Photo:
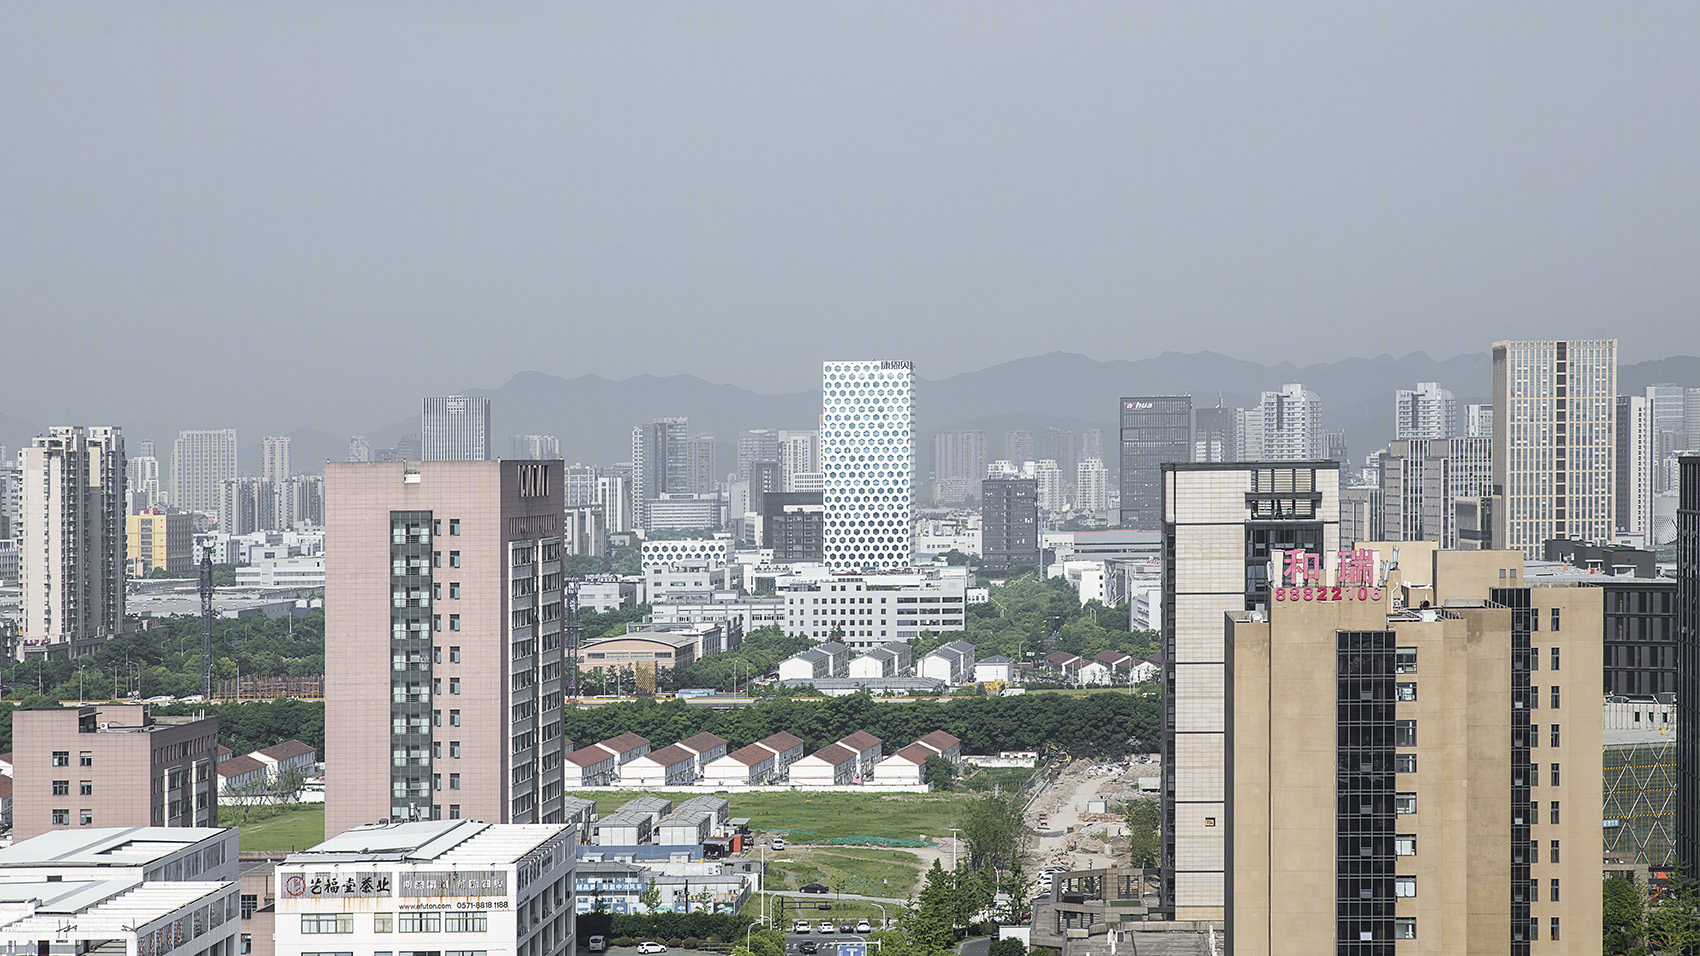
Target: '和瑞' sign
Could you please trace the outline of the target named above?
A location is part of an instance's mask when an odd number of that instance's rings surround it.
[[[1333,584],[1328,583],[1326,555],[1302,549],[1292,549],[1278,553],[1280,570],[1270,598],[1277,602],[1300,601],[1380,601],[1384,595],[1376,574],[1376,553],[1366,549],[1345,550],[1335,553]]]

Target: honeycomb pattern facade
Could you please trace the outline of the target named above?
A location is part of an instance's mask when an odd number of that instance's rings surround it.
[[[864,572],[908,569],[912,565],[916,438],[913,397],[913,370],[910,363],[887,361],[823,362],[820,450],[823,479],[823,559],[832,572]]]

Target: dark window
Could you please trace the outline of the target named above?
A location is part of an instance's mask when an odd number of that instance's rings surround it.
[[[1397,720],[1395,724],[1394,745],[1398,747],[1416,747],[1416,720]]]

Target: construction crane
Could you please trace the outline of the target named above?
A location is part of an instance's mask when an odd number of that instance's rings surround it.
[[[200,566],[199,581],[199,592],[201,604],[201,617],[200,650],[202,677],[201,683],[203,700],[211,701],[213,694],[212,683],[211,635],[213,615],[213,598],[214,590],[212,574],[211,547],[203,547],[203,559]]]

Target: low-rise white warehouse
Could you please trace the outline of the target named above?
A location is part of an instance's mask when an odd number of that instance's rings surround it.
[[[704,770],[704,783],[708,786],[753,786],[765,783],[774,777],[775,753],[759,744],[753,744],[709,763]]]
[[[860,759],[857,751],[835,743],[796,761],[790,766],[790,780],[792,784],[801,787],[842,785],[852,783],[858,772]]]

